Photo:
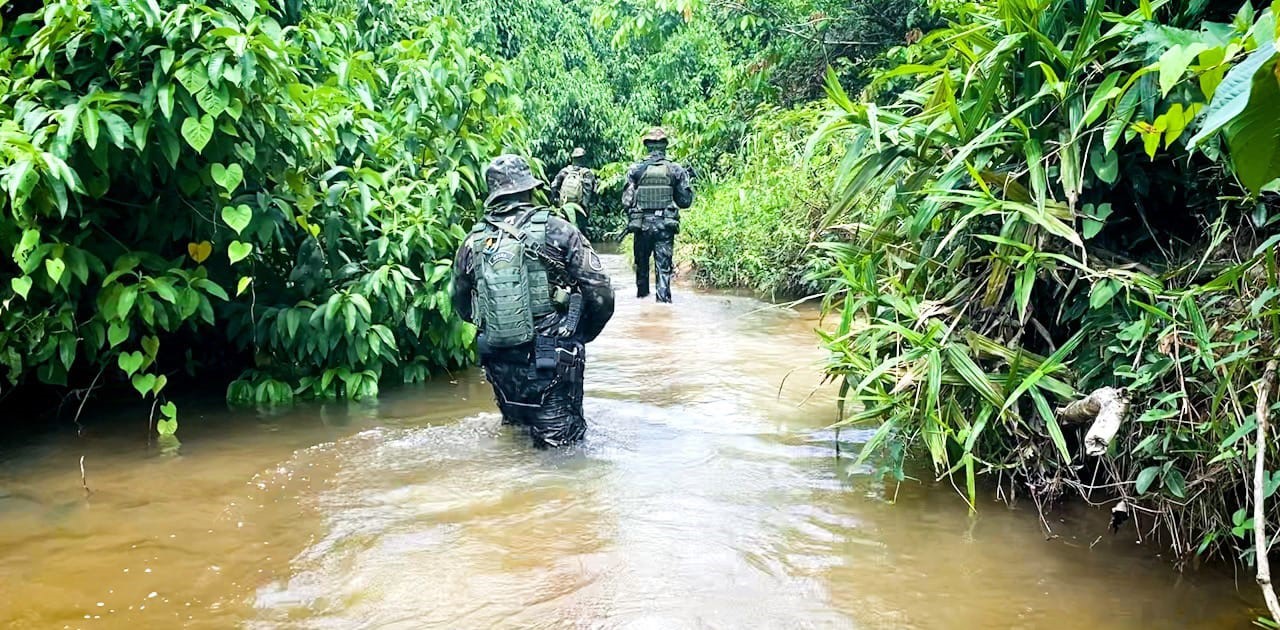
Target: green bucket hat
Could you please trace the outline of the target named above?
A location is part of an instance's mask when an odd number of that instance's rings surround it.
[[[489,194],[485,202],[487,206],[500,197],[527,191],[542,187],[543,183],[533,176],[530,166],[524,158],[514,154],[505,154],[494,159],[487,168],[485,172],[485,179]]]

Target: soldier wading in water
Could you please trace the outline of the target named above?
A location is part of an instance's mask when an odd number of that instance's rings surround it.
[[[674,270],[673,263],[674,238],[679,229],[680,209],[686,209],[692,204],[693,194],[689,172],[680,165],[667,159],[665,153],[668,141],[665,131],[655,127],[642,140],[649,154],[646,158],[630,167],[626,176],[621,203],[628,214],[627,232],[634,234],[633,248],[638,298],[649,296],[649,279],[650,257],[654,260],[656,268],[656,300],[667,304],[672,301],[670,285]]]
[[[541,186],[523,157],[507,154],[494,159],[484,174],[490,194],[485,203],[485,213],[459,249],[454,268],[453,306],[463,318],[477,326],[480,361],[492,386],[505,423],[525,427],[537,446],[561,446],[581,439],[587,429],[582,409],[585,362],[584,344],[595,339],[613,315],[614,299],[610,281],[597,254],[579,230],[547,208],[532,204],[532,192]]]

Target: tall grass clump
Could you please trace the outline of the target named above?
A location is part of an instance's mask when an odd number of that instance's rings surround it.
[[[1216,552],[1251,559],[1253,521],[1247,510],[1280,487],[1273,442],[1260,454],[1252,447],[1259,383],[1280,334],[1276,253],[1279,207],[1273,181],[1280,173],[1280,85],[1276,71],[1276,22],[1272,11],[1224,13],[1218,4],[1116,0],[1002,0],[935,3],[947,25],[890,54],[898,65],[877,74],[859,102],[848,97],[832,74],[828,90],[836,108],[814,140],[843,142],[844,159],[835,177],[832,206],[822,220],[826,261],[815,280],[828,283],[830,374],[842,384],[843,424],[877,428],[861,453],[902,478],[902,458],[921,454],[973,504],[980,476],[991,476],[1006,498],[1023,494],[1042,507],[1069,494],[1115,509],[1142,537],[1157,537],[1184,560]],[[1263,497],[1251,490],[1256,458],[1267,461]]]

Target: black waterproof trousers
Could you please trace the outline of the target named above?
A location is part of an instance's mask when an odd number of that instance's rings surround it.
[[[637,297],[643,298],[649,296],[650,258],[652,257],[656,267],[656,301],[669,303],[672,301],[670,285],[674,269],[673,261],[674,235],[672,231],[664,229],[659,231],[643,230],[635,233],[633,254],[636,274]]]
[[[515,349],[497,352],[483,361],[486,377],[491,384],[505,424],[515,425],[527,431],[537,447],[558,447],[578,441],[585,435],[586,423],[583,414],[583,379],[585,371],[585,349],[582,343],[568,338],[556,342],[556,364],[554,368],[537,369],[531,350]]]

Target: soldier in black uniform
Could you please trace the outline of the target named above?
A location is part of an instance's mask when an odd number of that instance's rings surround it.
[[[629,169],[625,180],[622,202],[629,219],[627,231],[634,235],[634,255],[638,298],[648,297],[650,257],[656,264],[656,298],[659,303],[672,302],[670,284],[674,269],[673,258],[674,238],[679,229],[680,209],[689,208],[694,200],[690,173],[680,165],[667,159],[665,153],[668,141],[665,131],[655,127],[642,140],[650,155]]]
[[[548,208],[532,205],[532,191],[543,185],[532,174],[528,163],[520,156],[504,155],[491,162],[485,175],[489,192],[484,216],[460,248],[455,262],[452,300],[456,313],[479,328],[478,342],[481,361],[506,423],[525,427],[538,446],[561,446],[581,439],[587,429],[582,409],[585,344],[596,338],[614,313],[614,298],[609,277],[604,273],[602,262],[582,233],[567,221],[549,214]],[[517,339],[522,317],[532,328],[531,340],[516,345],[489,341]],[[515,285],[500,285],[494,278],[521,278]],[[511,249],[517,240],[524,248]]]

